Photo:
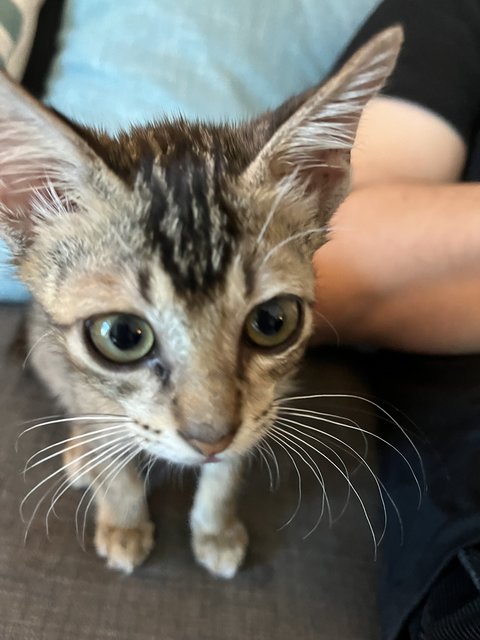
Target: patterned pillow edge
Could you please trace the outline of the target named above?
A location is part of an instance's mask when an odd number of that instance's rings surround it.
[[[34,39],[39,12],[44,0],[0,0],[0,68],[6,68],[10,75],[18,80],[22,77]]]

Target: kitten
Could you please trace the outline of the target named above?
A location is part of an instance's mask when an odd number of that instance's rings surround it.
[[[392,28],[375,37],[324,85],[292,99],[248,123],[221,126],[175,120],[135,128],[114,138],[70,124],[32,99],[4,76],[0,77],[0,227],[13,252],[19,275],[34,297],[29,333],[34,369],[68,414],[75,417],[74,442],[64,452],[65,469],[73,486],[93,485],[96,507],[95,547],[111,566],[129,573],[146,558],[153,546],[153,529],[134,459],[141,451],[180,465],[203,466],[191,515],[192,543],[196,560],[217,576],[232,577],[244,558],[248,536],[235,511],[235,497],[243,460],[259,443],[274,422],[276,404],[304,353],[311,331],[314,284],[310,257],[325,239],[328,220],[346,194],[349,180],[349,157],[362,109],[391,73],[402,41],[401,28]]]

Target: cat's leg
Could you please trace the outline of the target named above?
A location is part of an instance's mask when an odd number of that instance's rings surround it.
[[[230,578],[234,576],[244,559],[248,541],[248,536],[244,526],[237,517],[236,508],[236,499],[241,470],[241,461],[206,464],[203,468],[191,514],[192,547],[197,561],[215,575],[224,578]]]
[[[85,471],[85,466],[88,470],[88,465],[83,461],[89,450],[81,443],[81,439],[88,431],[82,426],[74,424],[70,429],[70,433],[73,443],[67,443],[63,451],[63,468],[69,482],[69,487],[76,489],[87,489],[94,478],[88,471]]]
[[[98,554],[106,558],[109,566],[128,573],[143,562],[153,548],[153,525],[150,520],[144,492],[144,484],[134,464],[130,462],[117,473],[116,466],[110,458],[98,465],[94,463],[89,465],[93,452],[89,455],[89,446],[80,444],[72,448],[66,447],[63,455],[64,467],[72,488],[90,488],[96,504],[95,545]],[[86,432],[84,428],[75,426],[72,431],[76,436]]]
[[[100,488],[96,497],[96,513],[95,546],[98,554],[106,558],[109,567],[130,573],[145,560],[150,553],[154,545],[154,526],[150,519],[144,491],[144,484],[134,464],[129,462],[117,475],[108,487],[108,482]]]

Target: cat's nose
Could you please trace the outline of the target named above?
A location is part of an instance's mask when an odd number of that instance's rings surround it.
[[[179,430],[179,434],[194,448],[206,456],[210,456],[215,455],[225,450],[231,444],[236,432],[236,427],[226,425],[222,428],[216,428],[209,424],[201,423],[191,424]]]
[[[189,444],[206,456],[212,456],[222,452],[229,446],[233,439],[234,435],[235,434],[231,433],[221,438],[215,442],[211,443],[202,441],[197,439],[188,439]]]

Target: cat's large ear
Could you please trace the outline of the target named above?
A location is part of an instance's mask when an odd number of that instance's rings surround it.
[[[100,159],[77,133],[51,111],[45,108],[5,75],[0,72],[0,234],[9,244],[16,254],[21,254],[31,242],[37,225],[43,218],[66,214],[74,210],[82,189],[95,169],[107,170]]]
[[[306,98],[272,135],[243,176],[250,188],[264,188],[293,196],[294,199],[307,198],[314,203],[316,223],[325,224],[348,192],[350,172],[350,152],[355,140],[359,119],[366,104],[382,87],[394,67],[403,39],[403,30],[399,27],[393,27],[378,34],[364,46],[332,77],[316,91],[308,93]],[[278,119],[278,113],[274,112],[269,117]],[[285,105],[278,110],[285,110]]]

